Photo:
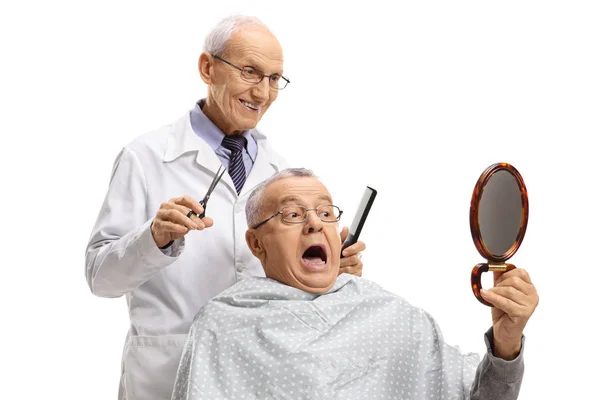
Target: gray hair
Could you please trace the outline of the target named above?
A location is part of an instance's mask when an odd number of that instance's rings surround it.
[[[207,36],[204,43],[204,51],[215,56],[223,56],[226,52],[229,41],[233,33],[245,26],[252,25],[259,25],[269,30],[265,24],[256,17],[234,14],[222,19],[212,30]]]
[[[250,194],[245,209],[248,228],[260,223],[259,219],[261,218],[260,207],[264,205],[264,193],[267,187],[272,183],[279,180],[290,177],[312,177],[316,178],[316,176],[311,170],[303,168],[287,168],[277,173],[260,183]]]

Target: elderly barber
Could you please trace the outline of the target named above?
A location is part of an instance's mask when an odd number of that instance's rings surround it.
[[[262,181],[285,167],[286,163],[270,146],[269,140],[254,128],[290,80],[284,75],[282,50],[276,37],[256,18],[235,16],[222,20],[206,38],[204,51],[199,58],[198,67],[201,78],[207,84],[208,94],[174,123],[140,136],[124,147],[115,161],[108,190],[87,246],[86,257],[86,278],[92,292],[99,297],[119,297],[125,295],[129,309],[130,325],[122,357],[122,372],[119,390],[119,399],[170,399],[177,367],[193,317],[208,300],[237,282],[251,276],[265,276],[260,263],[247,248],[245,241],[245,204],[250,191]],[[366,246],[359,242],[346,250],[341,270],[361,276],[360,253]],[[200,202],[221,165],[227,168],[206,206],[206,217],[199,218],[204,210]],[[340,235],[343,240],[349,231],[346,226]]]
[[[488,350],[480,363],[476,354],[463,354],[444,342],[441,331],[431,316],[375,284],[360,277],[338,273],[340,265],[340,239],[337,227],[341,213],[323,184],[309,170],[289,169],[277,174],[254,190],[247,203],[248,230],[246,234],[248,246],[263,265],[266,275],[241,281],[214,298],[200,311],[193,323],[177,375],[173,400],[186,400],[250,398],[255,399],[476,399],[513,400],[517,398],[523,375],[524,327],[538,304],[538,295],[527,272],[518,268],[500,276],[484,296],[493,305],[492,326],[484,335]]]

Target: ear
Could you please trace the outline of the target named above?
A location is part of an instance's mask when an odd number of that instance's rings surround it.
[[[262,243],[259,238],[255,229],[248,229],[245,236],[247,244],[250,250],[254,256],[264,263],[266,254],[265,250]]]
[[[204,82],[204,83],[208,85],[212,83],[213,68],[214,58],[210,54],[206,52],[202,52],[199,58],[198,63],[198,68],[201,78]]]

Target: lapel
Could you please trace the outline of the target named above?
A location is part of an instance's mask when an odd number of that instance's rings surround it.
[[[168,139],[165,154],[163,160],[165,162],[170,162],[186,153],[193,152],[197,152],[195,161],[202,170],[214,177],[222,163],[211,147],[206,142],[196,135],[191,126],[189,112],[173,124],[171,133]],[[233,182],[226,172],[222,177],[220,183],[224,184],[237,196]]]

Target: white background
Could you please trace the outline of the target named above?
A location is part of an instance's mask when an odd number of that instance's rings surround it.
[[[366,244],[364,275],[430,312],[440,324],[447,342],[467,351],[484,352],[483,334],[491,323],[490,310],[477,302],[469,288],[471,267],[482,261],[471,240],[468,221],[471,193],[480,173],[491,163],[509,161],[521,172],[530,195],[530,220],[524,242],[511,262],[529,271],[539,291],[540,303],[526,329],[526,371],[520,399],[591,398],[597,391],[599,349],[597,345],[599,206],[597,140],[600,124],[600,11],[595,1],[486,1],[352,2],[106,1],[3,2],[0,11],[0,55],[2,218],[0,399],[63,398],[116,399],[122,347],[128,325],[125,299],[101,299],[90,294],[84,276],[84,249],[108,184],[112,163],[122,146],[138,135],[176,120],[207,92],[195,69],[205,35],[220,18],[233,12],[256,14],[274,30],[284,47],[285,71],[292,81],[258,126],[291,162],[312,168],[328,184],[336,202],[346,211],[343,222],[349,225],[366,184],[380,191],[361,238]]]

